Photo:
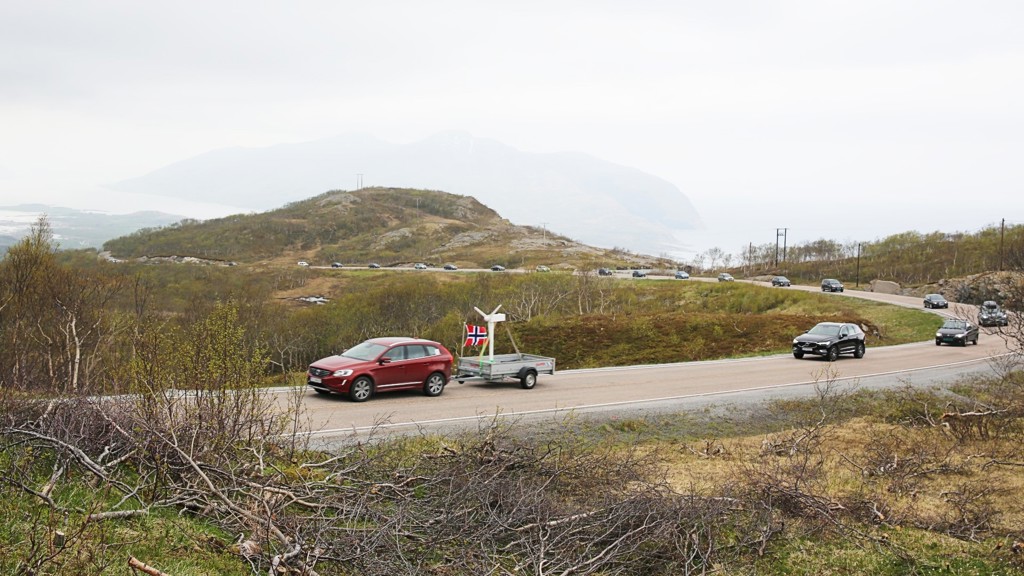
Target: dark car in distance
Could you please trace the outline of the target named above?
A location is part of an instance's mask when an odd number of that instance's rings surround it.
[[[645,278],[647,277],[647,273],[645,271],[641,270],[633,270],[632,273],[632,277],[635,278]]]
[[[343,266],[343,264],[339,262],[333,262],[331,265],[332,268],[342,268]]]
[[[821,290],[824,292],[844,292],[844,285],[839,281],[835,279],[824,279],[821,283]]]
[[[448,263],[450,264],[445,264],[442,269],[449,271],[454,271],[459,269],[456,265],[452,264]]]
[[[428,396],[440,396],[450,378],[453,359],[452,354],[442,345],[433,341],[404,337],[386,337],[367,340],[347,350],[341,354],[320,359],[309,366],[307,373],[307,385],[320,394],[346,394],[352,401],[363,402],[379,392],[420,389]]]
[[[370,263],[368,266],[368,268],[373,269],[379,269],[382,267],[377,263]]]
[[[731,274],[723,272],[719,274],[717,278],[719,282],[731,282],[735,280],[733,276]]]
[[[960,319],[947,319],[937,331],[935,337],[935,344],[938,346],[944,343],[956,345],[965,346],[970,342],[977,345],[979,337],[979,327],[967,321]]]
[[[609,276],[613,275],[613,273],[610,269],[606,268],[599,268],[598,272],[599,276]]]
[[[794,339],[792,345],[793,356],[798,359],[807,354],[823,356],[829,361],[835,361],[842,354],[851,354],[856,358],[863,358],[866,352],[865,335],[858,325],[851,323],[822,322]]]
[[[923,302],[924,308],[930,309],[943,308],[948,308],[949,306],[948,302],[941,294],[928,294],[924,296]]]
[[[773,276],[771,280],[772,286],[787,286],[785,287],[791,286],[791,281],[787,277],[783,276]]]
[[[500,265],[494,265],[489,269],[492,271],[500,272],[501,271],[505,271],[506,269],[504,266]]]
[[[683,280],[690,279],[690,275],[688,272],[681,270],[675,272],[675,279],[681,279]]]
[[[996,301],[984,301],[979,310],[978,319],[979,324],[984,327],[999,326],[1008,326],[1008,314],[1002,310]]]

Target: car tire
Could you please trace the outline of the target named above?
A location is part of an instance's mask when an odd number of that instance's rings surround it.
[[[533,370],[529,370],[521,376],[520,382],[522,389],[531,389],[535,387],[537,379],[537,372]]]
[[[804,353],[801,351],[794,351],[793,354],[794,358],[798,359],[802,359],[804,357]]]
[[[837,346],[833,346],[828,349],[826,356],[827,361],[832,362],[836,361],[839,356],[839,350]]]
[[[373,384],[370,378],[362,376],[352,382],[349,392],[349,399],[355,402],[364,402],[372,396],[373,392]]]
[[[864,343],[858,343],[854,351],[854,358],[860,359],[864,357],[866,350]]]
[[[446,381],[444,376],[441,372],[436,372],[429,375],[424,384],[424,392],[427,397],[435,397],[440,396],[443,392]]]
[[[937,340],[935,342],[936,347],[937,346],[941,346],[941,342]]]

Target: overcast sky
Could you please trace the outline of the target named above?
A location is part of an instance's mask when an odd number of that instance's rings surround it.
[[[210,150],[230,146],[265,146],[361,132],[392,142],[411,142],[445,130],[461,130],[530,152],[579,151],[658,175],[679,187],[702,215],[708,230],[681,234],[681,241],[694,249],[717,245],[732,253],[748,243],[775,243],[777,228],[787,227],[790,244],[818,239],[869,240],[900,231],[972,231],[1001,220],[1024,224],[1024,1],[749,1],[626,0],[532,1],[222,1],[0,0],[0,206],[29,201],[119,211],[148,206],[206,218],[232,209],[120,196],[100,188]]]

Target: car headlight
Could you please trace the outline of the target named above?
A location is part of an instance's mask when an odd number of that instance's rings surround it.
[[[354,372],[350,369],[343,369],[333,372],[333,376],[340,377],[344,377],[349,376]]]
[[[793,345],[798,345],[800,344],[799,340],[795,339],[794,338],[793,343],[792,341]]]
[[[938,332],[934,335],[938,338],[942,336],[941,332]]]

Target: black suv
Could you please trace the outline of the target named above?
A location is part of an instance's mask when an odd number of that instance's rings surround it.
[[[824,279],[821,283],[821,290],[824,292],[843,292],[844,288],[843,284],[839,281],[835,279]]]
[[[829,361],[835,361],[840,354],[851,354],[856,358],[862,358],[865,354],[865,335],[858,325],[849,323],[822,322],[793,340],[793,356],[799,359],[808,354],[823,356]]]
[[[791,286],[791,281],[787,277],[783,276],[774,276],[771,280],[772,286]]]
[[[613,273],[610,269],[606,268],[599,268],[598,273],[601,276],[609,276],[613,275]]]
[[[979,310],[978,320],[979,324],[984,327],[997,326],[1008,326],[1008,317],[1006,313],[1000,309],[999,305],[994,301],[984,301]]]

